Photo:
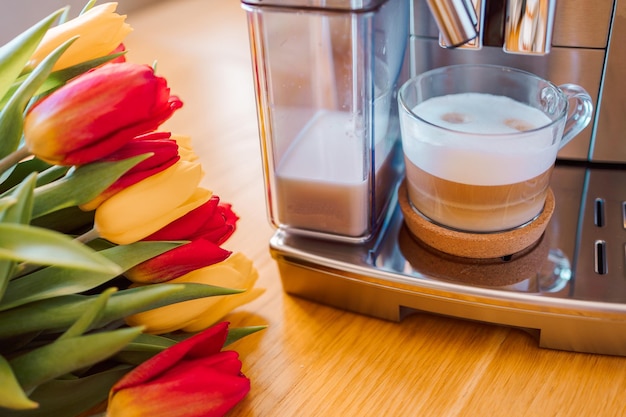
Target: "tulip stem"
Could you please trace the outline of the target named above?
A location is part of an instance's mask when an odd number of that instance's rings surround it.
[[[100,237],[98,231],[94,228],[92,228],[92,229],[79,236],[76,237],[75,240],[82,243],[87,243],[91,241]]]
[[[11,167],[15,165],[22,160],[27,157],[31,155],[30,151],[24,146],[20,148],[4,157],[4,158],[0,159],[0,175],[6,171]]]

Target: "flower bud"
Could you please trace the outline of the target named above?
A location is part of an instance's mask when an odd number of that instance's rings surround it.
[[[129,142],[121,148],[101,160],[102,161],[119,161],[143,154],[152,153],[150,157],[142,161],[132,168],[94,199],[87,203],[80,206],[82,210],[87,211],[94,210],[103,202],[118,192],[144,179],[168,168],[179,160],[178,151],[178,147],[175,141],[169,139],[170,134],[165,132],[155,132],[137,137]]]
[[[259,275],[250,260],[240,253],[235,253],[224,261],[210,266],[195,270],[177,278],[168,281],[169,284],[178,283],[198,283],[228,288],[246,290],[238,294],[208,297],[187,301],[142,312],[126,317],[126,323],[132,326],[139,325],[144,326],[147,333],[163,334],[181,329],[188,331],[199,331],[212,325],[238,306],[251,301],[263,293],[262,289],[253,288]]]
[[[119,380],[110,391],[106,417],[156,416],[173,414],[188,417],[213,416],[223,416],[248,394],[250,387],[250,380],[241,373],[242,364],[235,351],[220,351],[225,343],[228,330],[228,323],[221,323],[168,348],[142,363]]]
[[[206,203],[183,216],[143,240],[192,240],[200,238],[204,239],[219,245],[223,243],[234,233],[238,217],[232,210],[230,204],[220,204],[219,196],[213,195]]]
[[[58,70],[93,59],[108,55],[116,50],[133,28],[125,22],[126,16],[115,13],[118,3],[105,3],[94,7],[77,17],[48,30],[28,63],[28,67],[33,68],[56,48],[70,39],[78,35],[78,38],[60,58],[54,66],[52,70]]]
[[[95,227],[101,237],[117,244],[127,244],[139,241],[208,201],[211,196],[211,192],[198,186],[202,176],[202,169],[199,163],[192,163],[185,161],[179,161],[169,168],[120,191],[103,202],[96,210],[94,221]]]
[[[156,130],[160,124],[167,120],[183,104],[178,98],[170,95],[170,91],[164,78],[156,76],[150,66],[128,63],[110,63],[94,69],[75,78],[35,104],[26,115],[24,121],[24,138],[28,150],[42,160],[56,165],[82,165],[102,158],[115,151],[137,136]]]
[[[228,258],[231,252],[222,248],[208,240],[200,238],[175,248],[155,257],[141,263],[131,268],[125,272],[125,276],[132,281],[136,283],[158,283],[168,281],[186,274],[194,270],[198,269],[223,261]]]

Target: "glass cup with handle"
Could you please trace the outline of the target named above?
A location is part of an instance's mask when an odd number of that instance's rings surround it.
[[[506,231],[528,224],[541,213],[547,195],[551,173],[559,150],[589,124],[593,109],[591,97],[582,87],[572,84],[556,85],[536,75],[517,69],[495,65],[461,64],[431,70],[405,81],[398,94],[401,134],[406,170],[406,183],[409,200],[415,209],[433,223],[458,231],[477,233],[489,233]]]

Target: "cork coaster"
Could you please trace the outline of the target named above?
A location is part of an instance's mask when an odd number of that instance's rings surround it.
[[[543,234],[536,243],[506,258],[474,258],[460,257],[445,253],[428,246],[413,235],[405,224],[400,230],[398,238],[399,248],[406,260],[418,271],[434,278],[447,281],[481,286],[496,287],[503,287],[527,281],[529,286],[533,286],[533,279],[537,276],[537,272],[548,257],[550,248],[549,239]]]
[[[440,251],[460,257],[473,258],[498,258],[514,254],[528,247],[537,242],[545,230],[555,208],[555,201],[553,192],[549,187],[544,209],[538,217],[526,226],[508,231],[497,233],[476,233],[455,231],[431,223],[413,209],[409,201],[405,180],[401,184],[398,190],[398,201],[403,214],[405,223],[413,235],[426,244]]]

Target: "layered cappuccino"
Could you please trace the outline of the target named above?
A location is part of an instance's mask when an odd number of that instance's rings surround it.
[[[435,222],[459,230],[475,232],[494,232],[515,228],[535,218],[542,211],[554,161],[560,145],[552,129],[542,129],[553,121],[540,110],[507,97],[480,93],[461,93],[429,98],[411,109],[415,117],[401,117],[409,199],[420,212]]]

